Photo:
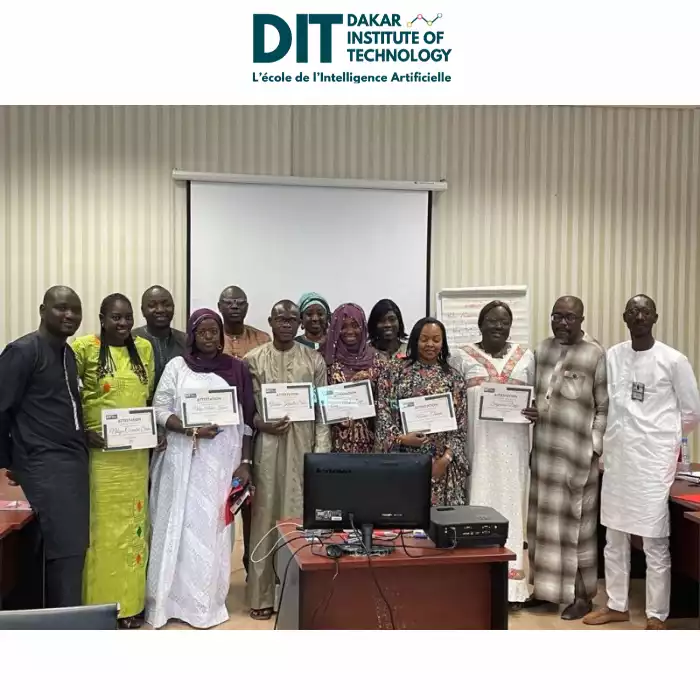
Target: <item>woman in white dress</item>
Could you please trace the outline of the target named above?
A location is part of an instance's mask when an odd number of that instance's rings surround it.
[[[480,311],[478,323],[482,336],[481,342],[464,346],[449,359],[450,364],[462,374],[467,382],[468,422],[467,450],[471,469],[470,505],[490,506],[509,520],[509,534],[506,546],[517,555],[517,559],[509,564],[509,582],[508,599],[516,608],[530,597],[524,569],[524,512],[530,449],[530,423],[519,424],[482,421],[478,420],[478,397],[483,383],[490,382],[533,386],[535,363],[533,352],[517,344],[508,342],[513,319],[511,310],[505,302],[492,301]]]
[[[203,308],[191,315],[187,329],[187,354],[169,361],[163,373],[153,399],[157,423],[167,429],[167,449],[154,458],[152,469],[151,512],[152,532],[151,551],[147,579],[146,622],[156,628],[162,627],[170,619],[178,619],[198,628],[208,628],[224,623],[229,617],[225,602],[229,590],[231,548],[233,525],[227,525],[226,509],[234,475],[243,485],[250,479],[249,472],[254,405],[251,379],[246,364],[222,353],[224,341],[222,321],[216,312]],[[227,389],[236,387],[241,420],[238,425],[221,426],[209,425],[197,429],[185,428],[182,419],[182,401],[186,392],[213,389]]]

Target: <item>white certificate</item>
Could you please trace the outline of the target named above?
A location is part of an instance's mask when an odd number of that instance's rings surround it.
[[[432,395],[399,400],[399,409],[404,433],[422,433],[426,434],[448,432],[457,430],[457,425],[452,396],[450,393]]]
[[[138,408],[136,409],[102,409],[102,433],[105,444],[105,451],[148,449],[156,447],[158,441],[154,408]]]
[[[532,386],[509,385],[493,383],[483,383],[479,398],[478,419],[482,420],[511,423],[530,423],[529,419],[522,415],[522,410],[531,406],[534,390]]]
[[[185,391],[181,406],[183,425],[187,428],[194,428],[209,425],[227,426],[240,424],[240,414],[238,408],[237,390],[235,386],[222,389],[217,389]]]
[[[266,423],[275,422],[287,418],[292,422],[315,421],[314,398],[314,388],[311,383],[281,384],[263,384],[261,388],[262,396],[263,418]]]
[[[324,423],[329,424],[341,422],[350,419],[356,420],[374,417],[376,413],[370,380],[343,383],[317,388],[318,399]]]

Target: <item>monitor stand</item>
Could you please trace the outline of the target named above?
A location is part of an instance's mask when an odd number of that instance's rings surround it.
[[[360,533],[362,537],[362,544],[347,544],[343,546],[343,550],[349,554],[359,556],[385,556],[392,553],[395,549],[393,545],[381,545],[373,543],[373,535],[374,527],[371,525],[362,525],[360,528]],[[354,531],[358,532],[357,527]]]

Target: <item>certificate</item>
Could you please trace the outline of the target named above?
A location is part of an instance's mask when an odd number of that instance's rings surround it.
[[[509,385],[490,383],[483,383],[479,398],[478,419],[483,420],[510,423],[530,423],[528,419],[522,415],[522,410],[531,406],[534,390],[532,386]]]
[[[355,420],[374,417],[376,413],[370,380],[342,383],[324,387],[317,387],[318,400],[323,420],[325,424],[339,423],[349,419]]]
[[[457,425],[452,396],[450,393],[432,395],[399,400],[399,409],[404,433],[422,433],[426,434],[448,432],[457,430]]]
[[[312,383],[281,384],[263,384],[261,388],[263,411],[263,418],[266,423],[275,422],[287,418],[292,422],[315,421],[314,390]]]
[[[105,451],[148,449],[156,447],[158,441],[154,408],[139,408],[137,409],[103,409],[102,414],[102,433],[105,444]]]
[[[240,424],[240,415],[238,408],[237,390],[235,386],[222,389],[217,389],[185,391],[181,404],[183,425],[187,428],[195,428],[210,425],[227,426]]]

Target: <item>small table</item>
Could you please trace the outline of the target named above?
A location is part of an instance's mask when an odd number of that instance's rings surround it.
[[[508,629],[508,562],[515,560],[516,554],[503,547],[445,550],[437,549],[431,541],[404,536],[405,550],[400,539],[392,541],[396,549],[389,555],[371,557],[371,565],[366,557],[347,555],[336,561],[326,556],[326,545],[343,543],[340,534],[311,546],[303,534],[288,522],[278,524],[278,535],[286,537],[286,545],[277,552],[276,569],[281,582],[289,564],[278,614],[278,629],[392,629],[391,617],[397,629]],[[392,616],[386,605],[391,606]]]

